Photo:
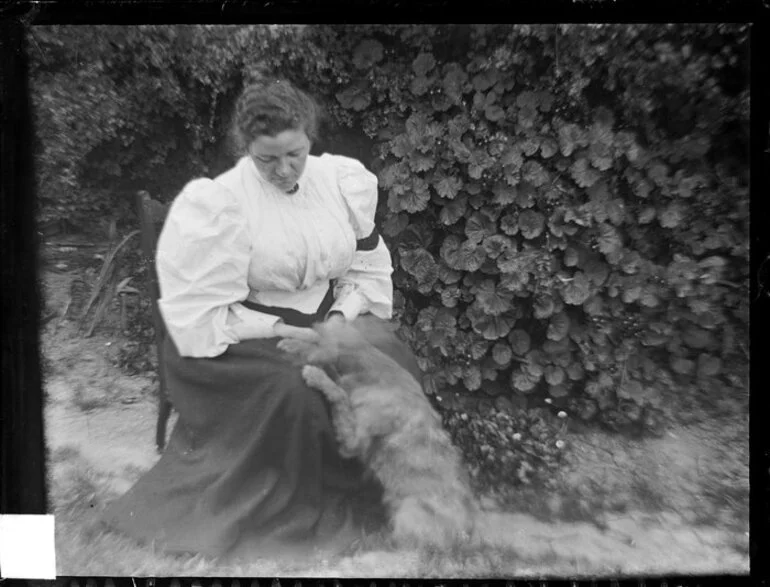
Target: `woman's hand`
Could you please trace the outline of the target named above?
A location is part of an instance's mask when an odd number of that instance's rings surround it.
[[[320,338],[319,334],[311,328],[296,327],[288,325],[282,322],[279,322],[274,325],[274,335],[281,338],[295,339],[304,341],[310,343],[315,343],[319,342]]]
[[[346,319],[343,313],[337,311],[333,311],[328,314],[326,318],[325,323],[330,324],[335,323],[345,323]]]

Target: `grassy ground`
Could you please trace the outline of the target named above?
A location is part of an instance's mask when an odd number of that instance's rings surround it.
[[[463,552],[443,553],[392,552],[373,539],[343,557],[267,558],[256,554],[246,563],[237,566],[197,557],[169,557],[137,545],[125,537],[103,530],[96,518],[106,503],[123,492],[157,460],[153,444],[155,411],[154,382],[146,376],[128,376],[113,365],[123,340],[116,327],[117,311],[113,309],[103,327],[88,339],[77,334],[74,322],[55,318],[47,323],[42,334],[45,382],[50,506],[56,517],[57,570],[60,575],[171,576],[438,577],[616,576],[692,573],[748,573],[748,414],[741,413],[670,428],[662,438],[634,440],[590,430],[569,433],[567,459],[556,480],[555,489],[530,488],[519,492],[516,502],[503,512],[487,498],[481,524],[487,545]],[[49,312],[62,312],[77,265],[71,255],[91,255],[78,249],[49,259],[43,274]]]

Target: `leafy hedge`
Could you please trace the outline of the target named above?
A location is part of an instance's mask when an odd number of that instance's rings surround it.
[[[39,111],[44,214],[89,213],[102,195],[141,185],[173,194],[191,176],[219,171],[229,164],[225,134],[231,100],[245,80],[280,73],[312,91],[325,102],[331,138],[355,137],[346,147],[377,172],[382,186],[381,227],[394,255],[398,313],[426,375],[425,389],[450,407],[461,408],[471,396],[500,408],[537,405],[545,397],[587,420],[598,416],[606,425],[657,428],[667,391],[687,385],[729,389],[731,371],[746,365],[740,342],[748,338],[748,120],[747,29],[738,25],[378,26],[93,28],[87,35],[60,27],[34,31],[38,45],[58,48],[37,63],[35,96]]]

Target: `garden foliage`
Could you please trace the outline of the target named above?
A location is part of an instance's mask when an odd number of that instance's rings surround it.
[[[192,176],[220,172],[231,163],[226,134],[232,100],[243,83],[262,75],[282,75],[311,91],[325,104],[328,129],[346,129],[372,148],[356,154],[377,173],[381,184],[380,228],[394,256],[397,312],[425,373],[425,390],[451,408],[462,408],[472,396],[498,408],[538,404],[545,397],[585,419],[597,418],[613,426],[658,427],[665,391],[685,384],[729,387],[727,374],[744,365],[748,318],[748,119],[747,28],[740,25],[656,25],[624,25],[208,27],[39,27],[32,30],[33,86],[38,123],[41,216],[64,215],[76,223],[120,204],[121,195],[143,187],[168,199]]]

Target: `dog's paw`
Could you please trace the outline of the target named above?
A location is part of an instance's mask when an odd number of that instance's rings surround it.
[[[302,370],[302,376],[308,386],[316,388],[323,388],[328,384],[329,378],[328,376],[322,368],[312,365],[305,365]]]

